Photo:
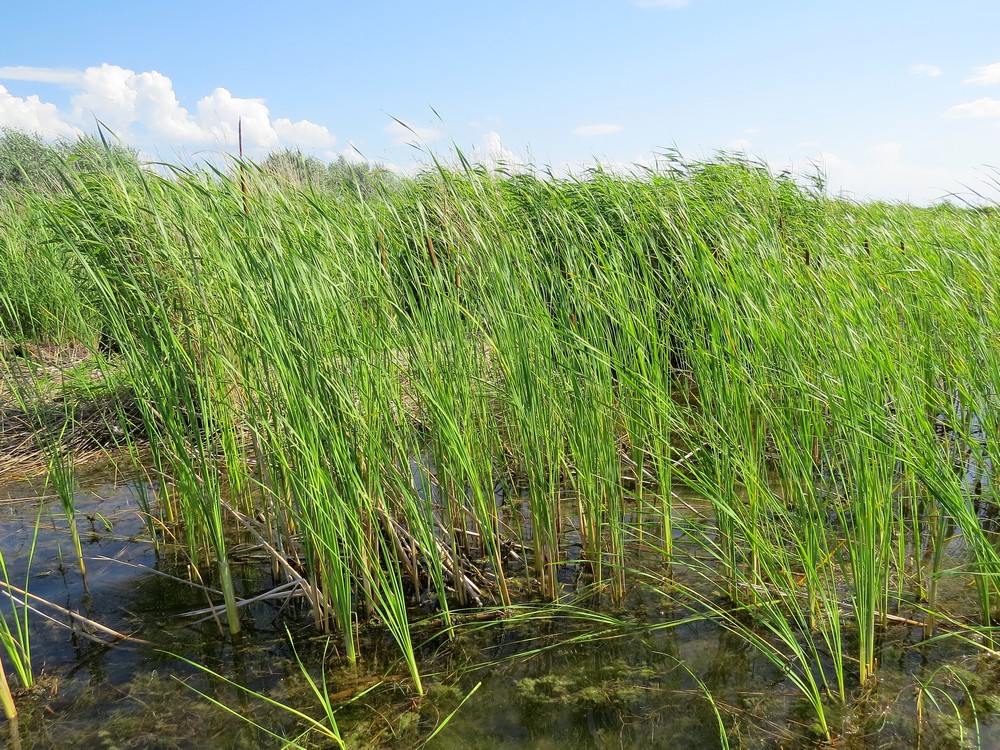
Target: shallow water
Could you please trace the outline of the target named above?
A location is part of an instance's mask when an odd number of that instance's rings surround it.
[[[207,606],[206,593],[183,582],[189,573],[182,554],[165,543],[155,551],[141,510],[153,498],[150,484],[97,471],[80,475],[76,504],[91,590],[88,598],[74,562],[61,506],[40,482],[23,482],[0,487],[0,543],[11,582],[56,605],[147,643],[94,641],[62,611],[39,605],[53,620],[31,617],[31,643],[38,686],[25,705],[18,729],[22,748],[233,748],[280,747],[283,743],[194,693],[189,685],[240,711],[277,734],[293,737],[302,726],[288,715],[183,663],[174,653],[219,672],[239,684],[318,715],[287,638],[285,625],[290,624],[299,653],[317,676],[325,640],[314,635],[293,604],[279,614],[282,602],[265,602],[246,608],[243,635],[226,637],[211,619],[198,623],[183,614]],[[400,673],[391,641],[377,628],[361,632],[366,662],[355,672],[328,664],[329,689],[343,702],[368,687],[374,690],[337,713],[350,747],[415,747],[479,685],[431,746],[441,748],[719,748],[719,720],[724,722],[734,747],[804,747],[816,744],[811,710],[782,671],[741,638],[706,620],[665,628],[690,614],[673,606],[655,587],[633,586],[620,606],[598,605],[624,625],[614,628],[573,618],[524,618],[521,623],[469,625],[454,641],[430,637],[421,652],[429,695],[418,702],[394,674]],[[852,694],[848,707],[829,709],[852,734],[842,740],[849,747],[911,747],[915,744],[918,687],[924,685],[923,748],[967,746],[978,717],[984,748],[1000,746],[1000,734],[993,723],[1000,666],[977,658],[978,649],[956,640],[920,647],[920,629],[899,623],[883,634],[878,683]],[[237,595],[251,597],[275,586],[264,564],[249,562],[235,567]],[[696,503],[676,520],[678,537],[687,523],[700,523]],[[944,587],[943,594],[957,600],[970,595],[962,586]],[[967,695],[975,695],[979,717],[973,716]],[[38,531],[33,560],[28,564],[36,522]],[[929,695],[943,708],[934,712]]]
[[[252,639],[234,643],[222,638],[212,623],[192,627],[179,614],[207,606],[203,592],[160,574],[186,577],[186,568],[166,545],[156,554],[141,509],[150,492],[149,484],[122,480],[104,471],[80,476],[81,491],[74,496],[91,594],[86,593],[75,561],[61,504],[47,492],[44,482],[20,482],[0,488],[0,543],[11,583],[56,606],[34,603],[48,618],[29,614],[33,667],[39,683],[19,723],[23,747],[65,747],[80,741],[91,747],[229,747],[248,730],[241,721],[231,719],[183,686],[178,678],[211,688],[208,680],[164,651],[171,651],[212,667],[235,664]],[[66,609],[145,643],[116,639],[71,618]],[[209,713],[212,731],[207,734],[191,725],[192,717],[205,721]],[[249,592],[259,572],[240,578],[244,594]],[[252,627],[259,620],[266,621],[267,613],[262,607],[247,621]],[[252,670],[245,675],[249,685],[261,679]],[[265,679],[274,680],[273,670],[267,669]],[[217,736],[216,731],[221,725],[229,728]],[[267,646],[266,630],[259,646]],[[38,531],[31,557],[36,521]],[[11,613],[5,600],[2,611]]]

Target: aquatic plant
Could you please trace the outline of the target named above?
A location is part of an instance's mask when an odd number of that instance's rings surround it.
[[[217,579],[230,632],[241,629],[229,552],[237,518],[263,540],[280,584],[298,586],[318,630],[337,634],[338,652],[349,664],[361,661],[358,622],[376,618],[394,640],[417,693],[424,689],[410,627],[417,607],[434,609],[451,635],[467,610],[494,605],[511,612],[521,590],[553,603],[586,584],[601,604],[621,605],[635,581],[656,582],[678,605],[740,636],[787,673],[812,710],[824,737],[837,734],[830,717],[879,672],[878,639],[893,616],[920,623],[930,637],[948,615],[937,593],[942,576],[961,576],[975,588],[982,645],[991,649],[1000,557],[983,517],[992,497],[1000,368],[995,216],[946,206],[930,209],[839,201],[754,163],[723,156],[695,164],[668,157],[659,169],[629,177],[602,172],[562,179],[492,173],[461,162],[371,190],[334,190],[283,180],[242,160],[227,170],[174,168],[169,179],[128,164],[65,175],[65,190],[2,209],[15,236],[30,235],[48,258],[53,321],[24,302],[27,245],[19,240],[0,244],[0,266],[21,282],[0,289],[0,311],[12,322],[5,339],[51,333],[104,343],[138,419],[124,428],[121,445],[147,444],[160,485],[159,520],[185,541],[193,568]],[[675,489],[686,484],[706,498],[712,511],[702,526],[676,527]],[[50,435],[51,475],[71,497],[72,464],[59,430]],[[946,553],[959,537],[965,557],[956,563]],[[80,305],[64,298],[71,281]]]

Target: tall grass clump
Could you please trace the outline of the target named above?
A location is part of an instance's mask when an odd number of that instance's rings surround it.
[[[945,576],[963,577],[974,588],[981,643],[991,648],[999,556],[983,521],[992,498],[1000,369],[995,217],[985,211],[846,203],[758,164],[723,156],[700,164],[670,158],[657,169],[627,177],[597,170],[572,179],[496,173],[463,162],[404,180],[277,178],[271,166],[234,161],[230,170],[174,168],[168,177],[113,160],[102,169],[63,171],[61,190],[0,211],[15,240],[2,240],[0,308],[12,337],[76,337],[109,350],[141,418],[126,440],[146,443],[162,485],[158,514],[185,541],[194,568],[217,579],[229,631],[240,631],[239,601],[229,551],[240,526],[267,547],[276,577],[296,581],[317,629],[334,635],[343,659],[361,662],[360,624],[377,618],[395,642],[418,693],[424,690],[412,622],[419,605],[452,635],[468,610],[495,604],[509,611],[521,596],[555,602],[580,589],[608,594],[593,600],[623,606],[637,581],[654,584],[683,607],[741,636],[781,669],[805,698],[824,737],[836,735],[833,716],[878,675],[880,637],[893,617],[921,623],[929,637],[949,614],[938,593]],[[695,488],[711,508],[705,524],[677,526],[676,488]],[[27,305],[28,287],[42,289],[58,316]],[[27,274],[34,251],[52,265],[37,283]]]

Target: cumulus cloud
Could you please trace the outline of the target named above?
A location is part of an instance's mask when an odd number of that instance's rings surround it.
[[[180,105],[169,78],[156,71],[138,73],[130,83],[136,92],[135,105],[135,120],[142,123],[154,137],[177,143],[195,143],[203,138],[203,128],[191,119],[189,112]]]
[[[231,148],[236,145],[241,119],[245,147],[249,150],[272,150],[286,145],[309,149],[330,149],[337,140],[327,127],[307,120],[273,119],[264,99],[240,98],[221,86],[198,101],[193,113],[180,104],[169,77],[157,71],[139,72],[106,63],[79,71],[42,68],[0,67],[0,78],[69,85],[73,90],[68,111],[62,111],[52,103],[43,102],[36,96],[19,99],[0,86],[0,124],[59,135],[76,135],[84,128],[92,128],[95,119],[110,127],[117,135],[138,145],[148,145],[148,140],[161,141],[173,146],[201,146]]]
[[[134,85],[135,72],[120,67],[104,64],[98,67],[92,67],[83,71],[81,83],[82,91],[72,96],[73,120],[82,121],[92,114],[117,132],[123,133],[136,118],[135,114],[137,95]]]
[[[610,134],[618,132],[622,130],[622,126],[615,124],[591,124],[578,127],[572,130],[573,135],[584,137],[591,137]]]
[[[975,68],[975,74],[969,78],[965,79],[964,83],[982,85],[993,85],[1000,84],[1000,63],[996,63],[989,65]]]
[[[915,64],[910,66],[909,71],[912,75],[919,77],[938,77],[942,75],[942,70],[936,66],[928,64]]]
[[[12,95],[4,86],[0,85],[0,127],[9,127],[50,136],[75,136],[82,132],[65,120],[55,105],[43,102],[35,95],[22,98]]]
[[[197,119],[211,139],[221,144],[232,144],[238,140],[241,122],[244,145],[248,148],[273,149],[279,145],[279,137],[271,123],[268,109],[264,100],[235,97],[226,89],[220,87],[197,102]]]
[[[274,128],[280,140],[287,142],[292,142],[303,148],[316,149],[330,149],[336,142],[336,137],[324,126],[308,121],[293,122],[287,118],[280,118],[274,121]]]
[[[417,143],[422,144],[427,144],[442,138],[444,134],[441,130],[435,127],[422,127],[394,120],[393,122],[383,128],[383,132],[393,137],[392,145],[399,146]]]
[[[945,117],[950,119],[983,118],[1000,118],[1000,100],[995,99],[988,97],[984,97],[972,102],[955,105],[948,109],[944,114]]]

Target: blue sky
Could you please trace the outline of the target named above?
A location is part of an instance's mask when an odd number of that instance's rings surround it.
[[[689,158],[702,158],[727,148],[766,160],[774,169],[823,167],[832,192],[924,203],[971,188],[999,201],[1000,93],[1000,2],[981,0],[806,0],[779,2],[740,0],[514,0],[504,3],[442,2],[222,2],[179,0],[168,3],[9,3],[3,12],[7,33],[0,51],[0,126],[21,127],[55,137],[93,130],[96,117],[147,155],[176,161],[236,148],[235,125],[242,116],[247,150],[258,157],[277,147],[295,146],[324,157],[365,158],[408,171],[430,151],[445,158],[454,144],[484,163],[534,164],[571,172],[597,160],[615,168],[654,162],[656,152],[676,148]]]

